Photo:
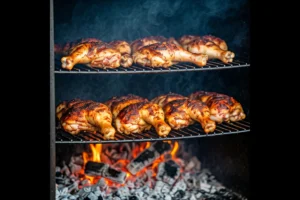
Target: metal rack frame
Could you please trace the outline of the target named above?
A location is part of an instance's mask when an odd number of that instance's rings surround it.
[[[129,68],[122,68],[106,70],[89,68],[82,65],[78,65],[71,71],[59,69],[54,54],[54,13],[53,9],[54,4],[53,0],[50,0],[50,134],[49,132],[50,140],[50,199],[55,200],[56,186],[55,178],[56,164],[56,143],[100,143],[99,138],[101,139],[101,135],[93,135],[93,136],[94,140],[82,140],[80,135],[77,139],[56,141],[56,130],[55,107],[55,74],[82,74],[80,73],[92,74],[127,73],[159,73],[178,72],[193,71],[214,70],[238,68],[251,66],[247,61],[236,59],[232,64],[225,64],[215,60],[210,60],[207,65],[201,68],[187,63],[176,64],[169,68],[157,68],[153,69],[148,67],[133,66]],[[197,127],[197,125],[189,127],[183,130],[174,131],[166,138],[158,138],[156,132],[150,131],[145,135],[149,134],[147,138],[139,135],[128,136],[117,134],[118,142],[133,142],[144,141],[167,140],[183,139],[204,137],[211,136],[223,135],[241,133],[250,131],[250,123],[245,121],[231,124],[224,124],[218,125],[216,131],[213,133],[208,135],[204,134],[201,128]],[[109,141],[101,141],[101,143],[116,142],[114,139]],[[241,128],[232,129],[233,124]],[[62,135],[67,133],[57,133]]]
[[[114,143],[137,142],[146,142],[150,141],[151,142],[161,140],[178,140],[195,138],[204,137],[224,135],[235,134],[242,133],[250,131],[250,123],[247,119],[242,121],[228,123],[224,122],[221,124],[217,124],[216,130],[212,133],[205,134],[205,133],[199,124],[195,124],[191,126],[178,130],[172,130],[167,137],[159,137],[153,128],[149,131],[146,131],[140,134],[133,134],[129,135],[118,133],[115,134],[115,139],[111,140],[104,140],[102,133],[94,133],[82,132],[76,135],[69,134],[61,129],[57,129],[56,134],[56,143],[103,143],[101,144],[110,143]]]
[[[196,71],[215,70],[228,69],[244,67],[249,67],[250,65],[247,58],[236,58],[232,63],[226,64],[218,60],[209,60],[204,67],[199,67],[193,64],[189,63],[183,63],[175,64],[166,69],[161,67],[157,68],[146,67],[140,66],[135,64],[127,68],[121,67],[114,69],[106,69],[94,68],[90,67],[80,64],[75,65],[72,70],[66,70],[60,67],[60,59],[56,59],[55,68],[55,73],[62,74],[119,74],[128,74],[133,73],[131,74],[152,73],[164,73],[177,72]]]

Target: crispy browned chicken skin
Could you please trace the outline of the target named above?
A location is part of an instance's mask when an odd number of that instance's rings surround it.
[[[191,100],[181,95],[173,93],[168,94],[159,96],[150,101],[160,105],[163,109],[167,123],[174,129],[180,129],[188,126],[192,124],[196,121],[200,123],[205,133],[213,132],[216,127],[216,123],[210,119],[209,108],[205,104],[195,100]]]
[[[113,97],[104,103],[106,105],[109,107],[112,113],[113,119],[115,119],[121,110],[130,105],[135,103],[144,102],[148,102],[148,100],[142,97],[136,95],[130,94],[129,94],[125,96]]]
[[[67,55],[69,54],[71,49],[80,44],[90,42],[103,42],[99,39],[95,38],[83,38],[70,42],[68,42],[62,45],[60,44],[55,44],[54,47],[54,51],[56,54]]]
[[[88,66],[98,68],[116,68],[120,66],[127,67],[131,66],[133,62],[131,55],[131,49],[129,44],[125,41],[118,40],[107,43],[95,38],[85,38],[73,42],[67,43],[63,46],[55,45],[55,53],[65,55],[61,60],[62,64],[62,68],[70,70],[77,64],[85,64]]]
[[[142,66],[155,67],[162,67],[166,68],[170,66],[179,62],[190,62],[196,64],[196,65],[201,67],[205,65],[209,56],[202,54],[194,54],[189,52],[185,50],[180,46],[171,41],[166,41],[168,42],[156,43],[142,47],[140,49],[133,53],[132,57],[134,62]]]
[[[101,103],[96,102],[89,100],[85,100],[75,99],[68,102],[65,101],[58,105],[56,109],[56,115],[63,129],[67,132],[73,134],[78,134],[82,131],[93,132],[97,131],[103,134],[105,139],[114,139],[115,131],[111,124],[112,122],[112,115],[108,107]]]
[[[179,94],[173,93],[170,92],[170,93],[163,95],[158,96],[152,99],[151,102],[154,103],[158,104],[159,106],[163,108],[166,104],[170,102],[175,100],[188,99],[188,98]]]
[[[161,43],[167,41],[168,39],[162,36],[148,36],[150,37],[141,38],[134,41],[130,44],[132,52],[133,53],[137,51],[143,47],[146,46],[151,45],[157,43]]]
[[[65,56],[61,58],[62,66],[62,68],[69,70],[73,69],[74,65],[79,64],[85,64],[88,66],[96,68],[104,68],[102,69],[111,68],[116,68],[120,66],[121,58],[121,53],[106,43],[102,42],[84,42],[86,43],[81,43],[75,46],[71,49],[69,51],[68,55]]]
[[[246,116],[240,103],[235,100],[234,98],[224,94],[221,94],[213,92],[198,91],[193,93],[188,97],[191,99],[198,100],[204,103],[209,107],[210,111],[210,119],[219,123],[222,123],[223,121],[230,122],[228,121],[233,121],[233,122],[245,119]]]
[[[136,133],[140,133],[146,130],[148,130],[153,126],[159,136],[164,137],[168,135],[172,128],[165,122],[165,118],[164,113],[162,109],[159,105],[153,103],[147,102],[141,102],[137,103],[131,104],[120,111],[118,115],[115,120],[115,125],[118,132],[128,134]]]
[[[133,61],[132,57],[131,56],[131,48],[128,42],[120,40],[116,40],[109,43],[112,47],[121,53],[121,66],[126,67],[130,67],[132,65]]]
[[[178,39],[179,44],[186,50],[192,53],[199,54],[207,54],[209,59],[218,59],[225,63],[227,63],[232,62],[235,55],[233,52],[229,51],[227,45],[225,41],[217,37],[211,35],[199,36],[189,35],[185,35]]]

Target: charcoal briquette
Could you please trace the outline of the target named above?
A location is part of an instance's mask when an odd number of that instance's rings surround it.
[[[130,196],[129,195],[128,200],[138,200],[140,199],[136,196]]]

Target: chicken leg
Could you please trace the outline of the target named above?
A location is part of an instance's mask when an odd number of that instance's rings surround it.
[[[216,127],[216,123],[210,119],[210,114],[209,109],[205,104],[195,100],[183,99],[179,99],[181,100],[175,100],[170,102],[166,104],[163,108],[165,114],[166,120],[170,126],[174,129],[180,129],[188,126],[192,124],[196,121],[200,123],[205,133],[213,132],[214,131]]]
[[[198,100],[204,103],[209,107],[210,111],[210,119],[216,121],[217,123],[221,123],[224,121],[228,122],[231,121],[235,122],[236,121],[242,120],[246,118],[246,116],[240,103],[236,101],[233,97],[228,96],[224,94],[220,94],[213,92],[198,91],[193,93],[188,97],[191,99]]]
[[[91,67],[102,68],[106,69],[107,68],[116,68],[120,66],[121,56],[120,52],[112,48],[108,45],[106,43],[100,42],[86,42],[88,43],[83,43],[76,46],[71,50],[68,56],[61,57],[62,67],[63,68],[71,71],[75,64],[85,64]]]
[[[138,64],[143,66],[154,67],[162,67],[166,68],[178,62],[190,62],[196,64],[196,65],[201,67],[205,65],[209,56],[202,54],[194,54],[187,51],[182,48],[174,43],[169,41],[170,42],[156,43],[151,45],[145,46],[141,48],[133,54],[133,61]]]
[[[129,105],[119,112],[118,116],[115,120],[115,125],[118,132],[128,134],[136,133],[140,133],[151,128],[151,124],[155,129],[159,136],[164,137],[168,135],[172,128],[164,121],[165,117],[162,108],[158,105],[153,103],[147,102],[140,102],[142,103],[137,103]]]
[[[114,139],[115,131],[111,124],[112,122],[112,115],[108,107],[101,103],[96,102],[89,100],[82,100],[76,99],[69,102],[70,103],[64,102],[57,106],[56,112],[58,120],[59,120],[62,127],[65,131],[73,135],[78,134],[82,131],[93,132],[98,131],[104,135],[104,139]]]
[[[210,35],[202,37],[198,36],[184,35],[186,36],[182,36],[179,40],[180,45],[181,44],[184,49],[192,53],[199,54],[207,54],[209,59],[218,59],[225,63],[227,63],[232,62],[235,55],[233,52],[227,50],[227,45],[224,41],[219,38]]]
[[[121,66],[126,67],[132,66],[133,60],[131,56],[131,48],[129,44],[125,41],[117,40],[109,43],[112,47],[121,53]]]

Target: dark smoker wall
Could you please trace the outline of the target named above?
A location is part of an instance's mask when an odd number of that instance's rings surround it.
[[[176,73],[178,72],[159,74],[120,74],[86,75],[81,75],[77,74],[73,75],[59,74],[56,75],[56,104],[64,100],[70,100],[73,98],[89,99],[102,102],[107,100],[113,96],[126,95],[130,93],[142,96],[151,99],[159,95],[170,92],[180,93],[178,94],[188,95],[193,92],[199,90],[214,91],[230,95],[234,97],[243,104],[246,110],[249,106],[249,68],[242,68],[240,69],[221,70],[194,72]]]
[[[105,41],[109,41],[118,39],[122,39],[131,41],[138,38],[153,35],[162,35],[166,37],[179,37],[185,34],[212,34],[220,37],[226,40],[232,50],[236,50],[240,48],[244,50],[248,46],[249,36],[249,4],[247,0],[148,0],[76,0],[72,1],[60,0],[54,0],[55,34],[55,42],[60,43],[77,39],[83,37],[98,37]]]

